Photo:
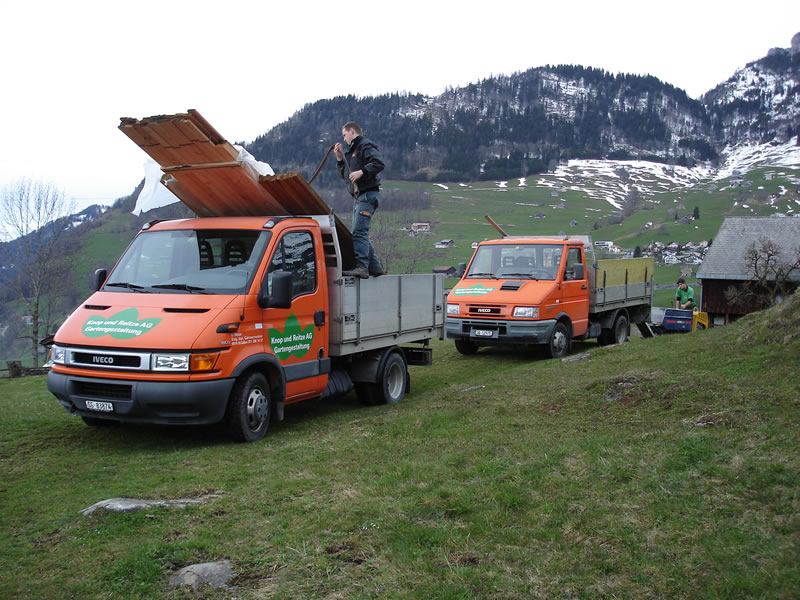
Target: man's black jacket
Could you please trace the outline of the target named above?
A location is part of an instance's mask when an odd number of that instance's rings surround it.
[[[362,170],[364,175],[356,182],[358,194],[370,191],[378,191],[380,184],[379,174],[384,168],[384,164],[377,146],[372,142],[362,136],[358,136],[352,140],[349,150],[345,153],[343,161],[337,161],[337,167],[343,179],[347,181],[349,192],[355,197],[357,192],[349,179],[350,172]],[[349,166],[349,171],[345,167],[345,160]]]

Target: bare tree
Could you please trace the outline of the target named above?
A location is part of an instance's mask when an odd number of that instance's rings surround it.
[[[370,231],[370,238],[377,255],[385,272],[389,272],[390,267],[400,256],[400,243],[403,234],[397,219],[385,213],[376,212]]]
[[[779,245],[766,237],[762,237],[748,246],[745,251],[745,260],[752,278],[742,286],[729,288],[725,291],[726,299],[733,305],[743,306],[750,304],[755,304],[764,308],[771,306],[789,293],[795,285],[790,279],[791,274],[800,269],[800,245],[793,248],[793,256],[785,257]]]
[[[406,240],[406,231],[413,220],[413,214],[406,212],[400,215],[377,212],[371,228],[370,237],[376,252],[381,262],[384,271],[389,272],[390,266],[393,273],[413,273],[419,262],[430,257],[431,253],[428,249],[431,242],[427,237],[415,237],[410,240]]]
[[[434,254],[430,251],[431,244],[431,240],[425,236],[413,238],[403,254],[399,263],[398,273],[414,273],[420,262],[429,258]]]
[[[59,294],[59,287],[56,283],[68,266],[63,260],[62,237],[68,226],[66,218],[74,212],[74,204],[52,183],[24,178],[4,187],[0,204],[0,225],[4,238],[13,240],[13,255],[7,258],[16,274],[13,280],[19,298],[32,320],[30,334],[21,335],[20,339],[30,339],[33,366],[38,367],[38,350],[40,331],[40,320],[44,317],[49,323],[51,316],[46,308],[51,305],[51,296]]]

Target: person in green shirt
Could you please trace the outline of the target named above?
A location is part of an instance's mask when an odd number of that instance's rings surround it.
[[[692,288],[688,286],[684,278],[680,277],[677,281],[678,287],[676,291],[675,302],[675,308],[691,310],[696,307],[694,300],[694,293]]]

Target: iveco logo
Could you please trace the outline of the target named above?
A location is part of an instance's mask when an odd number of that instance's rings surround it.
[[[482,313],[491,313],[491,309],[489,308],[477,308],[477,312]]]
[[[113,364],[114,362],[114,358],[109,356],[92,356],[92,362],[94,363]]]

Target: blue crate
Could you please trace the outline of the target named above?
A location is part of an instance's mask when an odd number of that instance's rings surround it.
[[[662,325],[664,329],[669,331],[688,332],[692,330],[693,316],[693,310],[673,309],[666,309],[664,315]]]

